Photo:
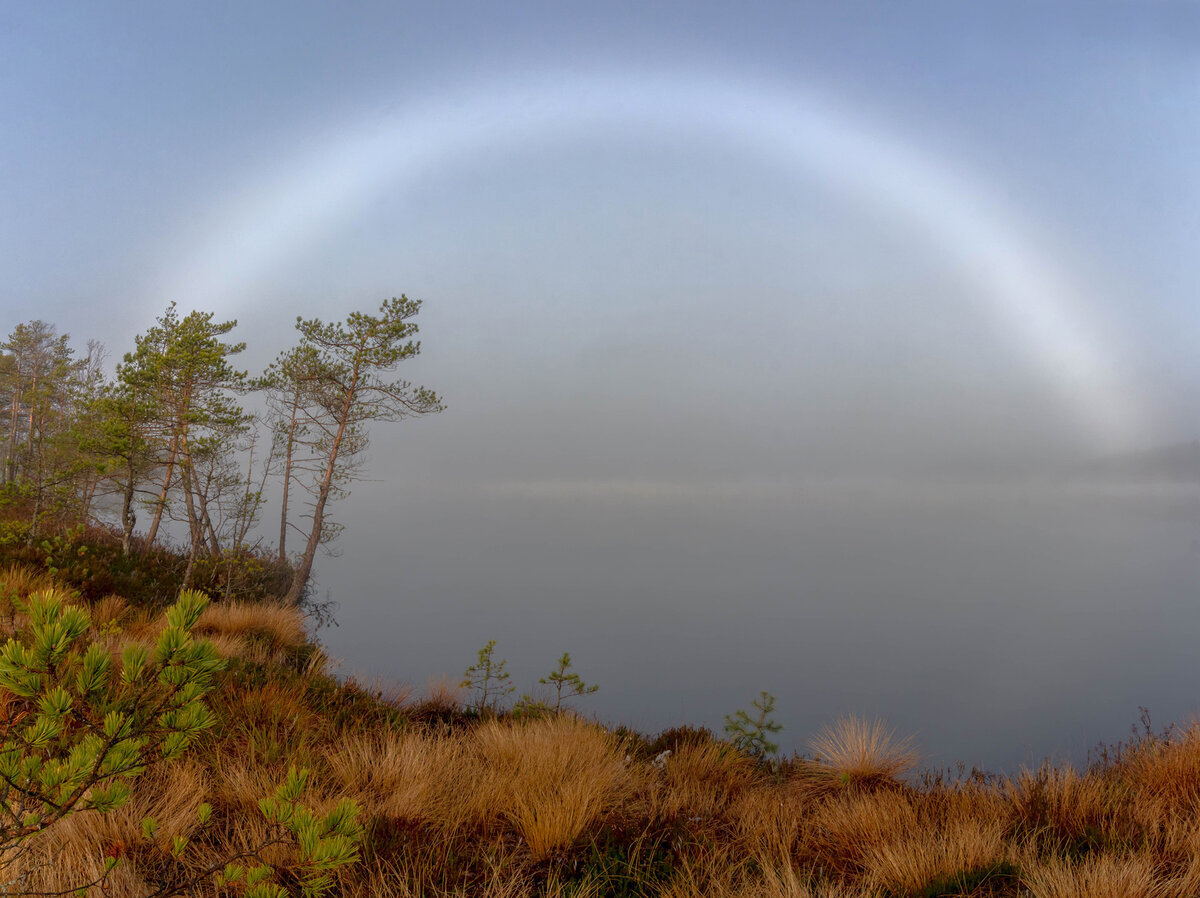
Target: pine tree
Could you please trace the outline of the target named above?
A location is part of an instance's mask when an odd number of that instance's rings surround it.
[[[412,320],[420,310],[420,303],[403,296],[382,302],[377,316],[355,311],[344,322],[326,323],[318,319],[296,319],[301,341],[297,357],[304,358],[303,387],[290,395],[297,396],[289,421],[303,423],[288,430],[293,450],[299,445],[311,457],[303,483],[311,496],[311,525],[286,600],[298,604],[308,582],[318,547],[331,537],[326,519],[328,499],[343,493],[354,473],[369,439],[368,426],[374,421],[397,421],[444,410],[436,393],[403,380],[392,380],[384,377],[402,362],[419,355],[420,343],[413,339],[419,328]],[[293,457],[290,473],[298,471]]]
[[[771,716],[775,709],[775,697],[764,690],[752,703],[752,707],[759,713],[753,718],[745,709],[739,709],[732,715],[726,715],[724,729],[735,746],[761,760],[778,751],[778,745],[770,741],[769,736],[782,730],[782,725],[773,720]]]

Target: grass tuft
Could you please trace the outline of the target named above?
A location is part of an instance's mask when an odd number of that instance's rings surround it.
[[[1154,860],[1142,855],[1105,855],[1092,855],[1077,863],[1056,855],[1045,856],[1028,865],[1022,876],[1022,883],[1032,898],[1166,898],[1174,893],[1164,886],[1159,877]]]
[[[810,746],[816,757],[815,770],[848,786],[867,788],[899,785],[899,776],[915,767],[919,759],[910,738],[898,738],[893,730],[878,719],[871,721],[855,716],[848,716],[825,728],[811,741]]]
[[[241,638],[262,643],[269,651],[273,652],[302,645],[306,640],[303,612],[294,607],[268,603],[250,603],[233,601],[209,604],[193,631],[199,636],[221,636]]]

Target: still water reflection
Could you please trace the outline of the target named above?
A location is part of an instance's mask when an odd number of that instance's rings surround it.
[[[321,586],[340,602],[339,627],[322,635],[343,671],[374,681],[404,681],[422,687],[432,674],[457,678],[486,640],[495,638],[519,692],[531,690],[565,649],[600,692],[580,705],[599,718],[653,731],[685,722],[720,728],[723,716],[766,690],[777,696],[784,749],[801,749],[822,725],[845,713],[883,716],[901,732],[915,734],[928,765],[972,764],[1003,771],[1050,756],[1081,761],[1096,743],[1124,738],[1144,705],[1158,722],[1185,721],[1200,708],[1200,489],[1191,484],[1044,480],[987,483],[860,480],[715,485],[699,489],[666,483],[519,483],[494,486],[385,486],[357,502],[343,557],[324,561]]]

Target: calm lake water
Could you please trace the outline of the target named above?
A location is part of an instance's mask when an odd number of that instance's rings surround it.
[[[883,717],[901,733],[914,735],[930,767],[963,762],[1002,772],[1049,757],[1081,761],[1095,744],[1125,738],[1144,705],[1157,723],[1186,722],[1200,707],[1200,491],[1195,485],[1031,480],[989,483],[845,479],[794,483],[727,483],[699,489],[656,482],[549,482],[475,486],[371,484],[341,509],[350,524],[340,557],[320,561],[321,588],[341,603],[338,628],[320,634],[344,673],[382,684],[405,682],[422,689],[431,677],[458,679],[484,641],[495,639],[519,693],[533,690],[564,650],[599,692],[578,706],[601,719],[653,731],[687,722],[720,729],[724,715],[751,702],[763,688],[775,694],[784,750],[802,750],[821,726],[847,713]]]

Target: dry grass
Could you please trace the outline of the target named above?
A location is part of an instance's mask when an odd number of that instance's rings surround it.
[[[1194,724],[1184,730],[1173,732],[1165,739],[1144,740],[1129,751],[1119,764],[1119,773],[1134,794],[1134,813],[1148,822],[1175,815],[1200,817],[1200,726]]]
[[[975,873],[997,867],[1005,858],[1006,850],[1002,821],[982,819],[963,819],[928,828],[920,827],[892,840],[869,847],[864,857],[865,876],[869,882],[892,894],[918,894],[936,884],[952,885],[955,876]]]
[[[333,781],[342,793],[357,800],[367,818],[381,816],[393,821],[439,822],[439,810],[455,787],[452,774],[463,769],[465,749],[460,740],[441,735],[416,732],[404,733],[382,732],[347,737],[329,749],[325,757]]]
[[[261,641],[272,651],[295,647],[304,644],[306,637],[303,612],[295,607],[265,603],[246,603],[233,601],[210,604],[203,613],[194,630],[195,635],[211,637],[219,636],[236,637]]]
[[[0,636],[10,636],[25,626],[26,616],[18,611],[18,605],[26,601],[33,594],[49,590],[59,590],[59,585],[47,572],[22,565],[11,565],[0,572]]]
[[[357,801],[368,834],[361,863],[339,871],[335,896],[458,896],[564,898],[665,895],[674,898],[851,898],[857,896],[958,895],[973,898],[1109,898],[1196,898],[1200,893],[1200,726],[1138,737],[1087,770],[1058,765],[996,779],[904,779],[917,760],[910,744],[880,723],[847,717],[813,740],[817,759],[768,768],[719,741],[680,740],[671,756],[654,763],[658,748],[570,716],[538,720],[478,719],[462,713],[460,690],[443,681],[413,703],[406,693],[335,682],[325,674],[325,657],[314,651],[304,672],[276,663],[284,650],[304,644],[303,624],[294,609],[233,604],[210,607],[198,629],[225,654],[258,661],[259,665],[232,665],[210,700],[222,725],[198,742],[185,762],[151,770],[137,782],[132,803],[112,814],[81,813],[58,822],[34,841],[22,889],[67,890],[101,871],[106,853],[125,859],[107,883],[110,896],[140,896],[151,890],[171,838],[193,836],[184,867],[193,871],[261,841],[268,832],[257,802],[273,793],[293,763],[313,771],[307,803],[320,812],[345,795]],[[121,640],[152,641],[162,628],[161,611],[143,611],[112,595],[92,605],[93,623],[113,647]],[[0,572],[0,589],[23,597],[54,585],[23,568]],[[198,835],[196,811],[202,801],[214,805],[214,827]],[[0,690],[0,725],[22,707]],[[145,815],[160,824],[153,845],[141,833]],[[267,851],[267,861],[285,864],[294,856],[280,846]]]
[[[339,873],[339,896],[547,896],[662,895],[677,898],[838,898],[918,895],[1191,898],[1200,893],[1200,825],[1193,808],[1196,736],[1192,731],[1127,750],[1118,763],[1086,772],[1050,767],[994,782],[896,784],[895,752],[875,753],[868,782],[888,788],[860,788],[861,778],[815,788],[808,778],[772,775],[721,743],[685,743],[662,764],[627,756],[630,747],[599,726],[572,717],[527,721],[495,719],[464,726],[375,724],[349,731],[332,726],[317,708],[309,680],[293,675],[291,679],[231,685],[213,700],[227,726],[189,762],[144,776],[131,806],[105,818],[84,813],[54,826],[39,841],[34,883],[43,888],[64,888],[101,869],[104,854],[119,844],[127,860],[110,884],[111,895],[139,895],[150,849],[139,830],[142,815],[159,819],[158,848],[193,831],[198,802],[212,802],[220,823],[215,836],[198,841],[189,869],[262,839],[267,832],[257,802],[274,791],[290,763],[300,760],[315,771],[309,804],[320,810],[345,795],[359,802],[370,839],[361,863]],[[285,864],[288,852],[276,847],[266,859]]]
[[[24,599],[36,592],[56,587],[58,582],[44,569],[37,569],[22,565],[11,565],[0,571],[0,595],[13,596]]]
[[[848,792],[824,802],[806,822],[803,847],[805,854],[814,858],[819,865],[841,874],[860,874],[865,872],[868,855],[879,846],[897,842],[918,828],[920,821],[916,806],[909,795],[898,792],[867,794]]]
[[[1081,774],[1070,767],[1044,767],[1037,771],[1023,771],[1005,784],[1011,815],[1016,828],[1037,838],[1052,850],[1077,850],[1106,842],[1121,843],[1131,838],[1129,791],[1109,777]]]
[[[916,766],[918,757],[910,738],[898,738],[893,730],[879,720],[870,721],[856,716],[848,716],[825,728],[809,744],[816,757],[815,772],[847,784],[865,787],[895,785],[902,774]]]
[[[881,894],[867,886],[856,886],[821,880],[811,874],[802,872],[789,861],[741,854],[729,846],[722,846],[703,856],[682,861],[676,874],[661,890],[646,893],[671,898],[872,898]]]
[[[92,604],[90,612],[93,628],[100,629],[119,624],[125,616],[128,610],[128,604],[121,596],[109,595]]]
[[[601,728],[568,715],[521,725],[492,721],[478,728],[472,738],[482,764],[479,798],[484,799],[477,811],[484,822],[501,817],[511,824],[536,860],[571,847],[583,832],[614,803],[625,778],[623,756],[616,738]]]
[[[1077,864],[1054,855],[1035,859],[1029,864],[1022,878],[1032,898],[1165,898],[1174,893],[1160,877],[1153,861],[1145,856],[1098,855],[1090,857]]]
[[[148,845],[142,830],[142,819],[152,816],[159,825],[155,840],[159,849],[168,850],[175,836],[190,837],[199,826],[198,809],[208,791],[210,774],[194,759],[173,766],[153,770],[142,779],[131,801],[117,811],[107,814],[84,812],[67,817],[57,822],[38,837],[26,867],[33,874],[24,886],[31,890],[51,891],[68,890],[101,875],[106,855],[135,855]],[[132,865],[127,863],[119,866],[109,884],[111,895],[137,895],[144,884]]]
[[[208,640],[223,657],[240,659],[255,664],[264,664],[277,659],[282,651],[304,645],[306,641],[303,613],[295,608],[271,604],[229,602],[209,604],[193,631],[195,638]],[[121,619],[123,640],[153,645],[166,627],[165,613],[149,609],[127,609],[119,598],[114,596],[105,599],[93,606],[93,621],[98,626],[108,619]],[[316,652],[312,664],[324,664],[324,656]]]
[[[666,821],[687,823],[694,829],[723,824],[737,803],[762,777],[752,760],[720,742],[684,743],[665,761],[654,797],[653,814]]]
[[[756,876],[750,877],[731,893],[732,898],[868,898],[880,894],[864,886],[854,887],[838,883],[820,882],[810,876],[802,875],[793,865],[773,863],[760,858],[757,864],[759,871]]]
[[[805,812],[810,809],[808,792],[790,784],[780,784],[763,782],[747,790],[731,804],[730,811],[742,849],[746,855],[764,859],[775,865],[789,865],[798,847],[802,822]]]

